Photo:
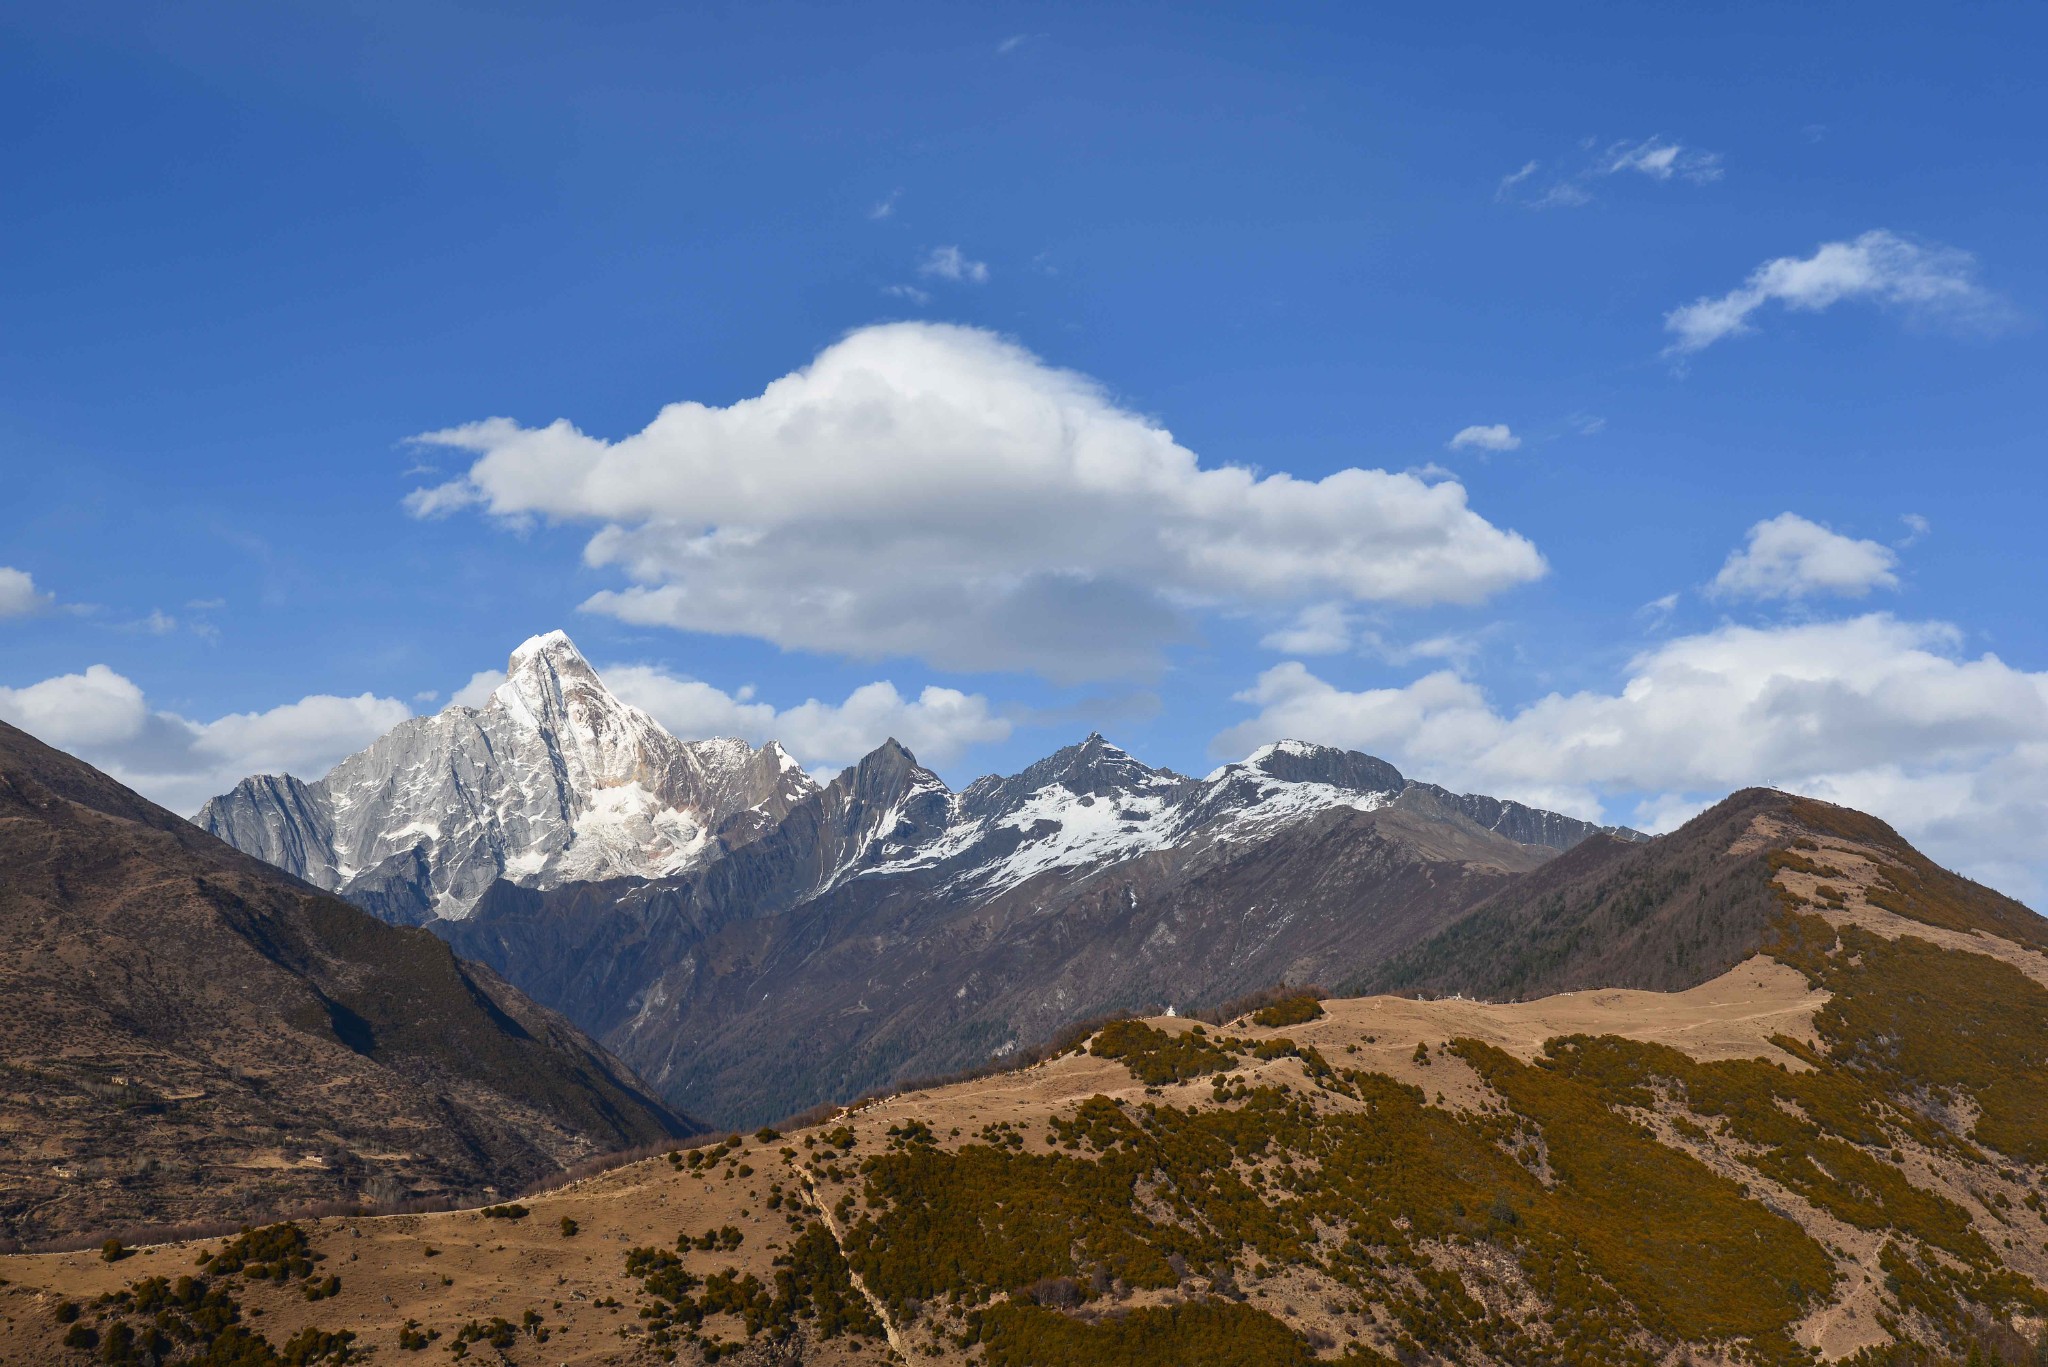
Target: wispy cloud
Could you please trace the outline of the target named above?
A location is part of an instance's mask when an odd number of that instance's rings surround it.
[[[886,295],[907,300],[920,306],[928,304],[931,298],[929,292],[912,285],[900,283],[893,283],[883,287],[882,292]]]
[[[1723,175],[1721,154],[1688,149],[1677,143],[1653,137],[1636,144],[1617,143],[1608,149],[1601,167],[1602,174],[1615,174],[1625,171],[1634,171],[1659,181],[1667,181],[1676,177],[1698,183],[1706,183],[1721,179]]]
[[[997,45],[996,52],[998,56],[1007,56],[1035,41],[1043,39],[1049,35],[1042,33],[1018,33],[1005,38]]]
[[[902,195],[901,187],[892,190],[885,198],[875,203],[869,210],[866,217],[875,221],[885,220],[893,216]]]
[[[1495,197],[1497,201],[1506,201],[1513,197],[1513,193],[1517,187],[1537,173],[1542,163],[1536,160],[1529,160],[1518,170],[1502,177],[1497,187]]]
[[[933,248],[917,268],[919,274],[956,283],[984,284],[991,276],[986,263],[969,259],[956,244]]]
[[[1808,258],[1777,257],[1754,269],[1743,284],[1721,296],[1704,296],[1665,315],[1665,328],[1675,336],[1665,354],[1692,354],[1720,340],[1754,331],[1750,317],[1772,301],[1796,311],[1818,312],[1845,300],[1862,299],[1904,310],[1918,317],[1988,325],[2002,320],[2008,306],[1976,282],[1976,259],[1968,252],[1935,244],[1920,244],[1879,228],[1851,240],[1821,244]]]
[[[1676,179],[1702,185],[1723,178],[1722,154],[1692,148],[1657,135],[1646,139],[1617,141],[1598,149],[1589,139],[1576,159],[1568,158],[1546,174],[1544,162],[1532,159],[1498,181],[1494,200],[1534,209],[1573,208],[1593,202],[1595,184],[1606,178],[1631,172],[1662,183]]]

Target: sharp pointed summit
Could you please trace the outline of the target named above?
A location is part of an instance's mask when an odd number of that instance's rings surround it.
[[[618,699],[566,634],[558,630],[531,637],[511,652],[504,680],[480,709],[454,704],[437,714],[410,720],[315,783],[258,775],[208,803],[195,819],[204,829],[321,887],[343,894],[390,920],[409,923],[464,916],[499,878],[536,888],[617,876],[664,876],[692,868],[758,836],[817,787],[779,745],[758,750],[737,739],[678,741],[646,713]]]

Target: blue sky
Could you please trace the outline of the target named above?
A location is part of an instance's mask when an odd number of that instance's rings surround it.
[[[784,734],[810,764],[836,765],[896,729],[956,780],[1016,766],[1095,727],[1151,761],[1194,771],[1282,731],[1377,751],[1423,777],[1658,826],[1745,782],[1779,782],[1878,810],[1944,859],[2034,896],[2048,853],[2048,636],[2041,624],[2048,103],[2034,63],[2048,30],[2038,6],[995,7],[195,5],[0,12],[0,290],[0,710],[184,810],[247,768],[315,773],[407,712],[439,707],[527,635],[559,626],[672,726]],[[642,437],[666,405],[706,406]]]

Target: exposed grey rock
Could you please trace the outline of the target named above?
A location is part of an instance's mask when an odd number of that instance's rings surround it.
[[[778,744],[756,749],[736,738],[681,742],[646,714],[614,697],[565,635],[557,631],[525,642],[510,656],[506,680],[482,708],[455,707],[408,721],[313,784],[285,776],[254,776],[204,807],[193,820],[232,845],[400,923],[461,916],[500,878],[535,888],[619,876],[666,877],[703,864],[770,829],[817,786]]]

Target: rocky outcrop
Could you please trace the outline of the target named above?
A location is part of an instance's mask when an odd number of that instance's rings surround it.
[[[465,915],[500,878],[533,888],[623,876],[659,877],[684,872],[760,835],[817,787],[787,753],[772,743],[758,750],[737,739],[679,741],[645,713],[618,700],[563,633],[553,632],[524,642],[509,658],[506,678],[481,709],[458,705],[405,723],[313,784],[273,775],[253,776],[203,807],[194,822],[238,848],[402,924]]]

